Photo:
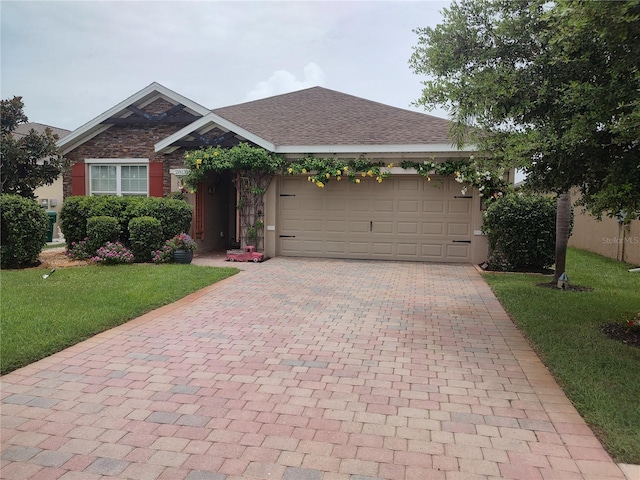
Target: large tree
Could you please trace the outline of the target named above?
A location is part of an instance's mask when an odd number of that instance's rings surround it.
[[[41,186],[52,184],[64,169],[65,163],[56,146],[57,137],[48,127],[43,133],[39,133],[32,129],[24,135],[16,135],[15,131],[18,126],[29,121],[23,110],[24,106],[21,96],[6,100],[1,100],[0,120],[1,124],[0,155],[0,171],[1,193],[15,194],[29,198],[33,198],[35,189]]]
[[[582,203],[596,216],[625,214],[627,218],[636,218],[640,211],[640,37],[640,0],[609,2],[558,0],[551,2],[544,0],[459,0],[443,11],[443,22],[434,28],[416,29],[419,38],[410,62],[414,72],[428,76],[419,103],[429,108],[442,104],[450,113],[455,125],[454,133],[458,143],[475,143],[490,162],[507,167],[519,167],[525,170],[529,186],[538,190],[557,193],[565,207],[568,192],[575,187],[579,189]],[[564,271],[565,237],[558,249],[556,275]],[[567,208],[559,211],[559,221],[568,222]]]

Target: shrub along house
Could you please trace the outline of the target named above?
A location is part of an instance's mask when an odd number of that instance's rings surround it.
[[[362,159],[396,165],[385,170],[392,174],[381,183],[368,176],[357,183],[332,181],[322,189],[307,181],[307,175],[275,175],[264,197],[264,251],[267,256],[285,256],[479,263],[486,258],[487,244],[480,231],[482,222],[481,197],[477,189],[470,188],[463,193],[454,176],[439,177],[432,174],[429,182],[414,169],[398,167],[405,162],[442,162],[468,158],[473,151],[453,148],[448,136],[450,123],[446,120],[389,106],[319,87],[226,107],[210,110],[156,83],[148,86],[69,134],[57,143],[72,164],[64,179],[64,195],[133,195],[166,196],[181,189],[180,176],[184,174],[184,152],[207,146],[232,147],[242,142],[274,152],[292,161],[310,155],[325,158]],[[210,174],[189,199],[195,207],[192,234],[202,250],[224,249],[237,244],[240,230],[237,209],[237,183],[233,175]]]

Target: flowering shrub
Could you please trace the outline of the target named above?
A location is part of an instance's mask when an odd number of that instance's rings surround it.
[[[173,251],[178,250],[183,250],[192,251],[196,249],[196,243],[187,233],[181,233],[166,241],[166,243]]]
[[[71,248],[64,252],[66,256],[73,260],[85,260],[91,258],[93,253],[90,248],[88,244],[88,237],[85,237],[85,239],[81,241],[71,243]]]
[[[165,244],[161,249],[151,252],[151,256],[152,262],[156,264],[165,263],[172,261],[173,250],[170,245]]]
[[[179,250],[193,251],[196,247],[196,243],[187,233],[181,233],[166,241],[162,248],[151,252],[152,261],[157,264],[162,263],[167,263],[173,261],[173,252]]]
[[[123,245],[119,242],[107,242],[106,244],[98,249],[94,257],[92,257],[92,261],[106,265],[111,265],[127,263],[133,263],[134,259],[134,255]]]

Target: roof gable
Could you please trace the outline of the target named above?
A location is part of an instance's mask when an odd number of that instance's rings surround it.
[[[165,87],[154,81],[148,86],[119,103],[113,107],[72,132],[57,142],[58,147],[61,148],[63,153],[66,153],[102,132],[110,128],[111,124],[103,124],[106,120],[114,118],[119,119],[124,119],[135,113],[127,107],[132,107],[135,109],[141,109],[160,98],[164,99],[174,105],[183,105],[188,112],[198,117],[206,115],[210,113],[208,109]]]

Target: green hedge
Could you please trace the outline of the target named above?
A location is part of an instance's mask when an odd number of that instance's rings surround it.
[[[117,218],[110,216],[94,216],[87,219],[87,227],[88,247],[92,252],[97,250],[108,242],[119,242],[121,230],[119,222]]]
[[[554,263],[555,247],[556,199],[546,196],[513,193],[498,199],[488,207],[484,215],[483,231],[487,234],[491,254],[488,260],[489,269],[497,270],[541,269],[549,267]]]
[[[163,241],[183,232],[188,232],[191,226],[192,208],[186,201],[152,197],[133,197],[99,196],[94,197],[76,196],[67,198],[62,207],[60,215],[61,228],[68,248],[74,242],[80,242],[87,237],[87,219],[94,216],[110,216],[118,219],[121,235],[120,240],[126,245],[130,245],[128,223],[134,218],[148,216],[158,219],[161,224]]]
[[[0,198],[0,265],[4,268],[13,268],[28,267],[35,264],[42,249],[46,242],[49,226],[49,219],[45,210],[41,208],[35,200],[29,199],[16,195],[2,194]]]
[[[151,261],[153,251],[160,249],[165,240],[163,237],[161,223],[158,219],[148,216],[132,218],[129,224],[129,237],[132,251],[135,257],[135,262],[147,262]]]

